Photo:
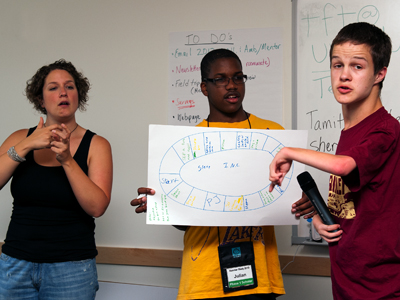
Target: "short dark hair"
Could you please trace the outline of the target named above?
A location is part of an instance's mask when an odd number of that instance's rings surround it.
[[[209,75],[212,63],[217,60],[223,58],[233,58],[239,61],[240,65],[242,65],[242,64],[238,56],[233,52],[227,49],[221,49],[216,49],[209,52],[204,56],[201,62],[200,69],[201,67],[201,79],[203,82],[203,78],[207,78]]]
[[[392,49],[391,39],[386,33],[374,25],[364,22],[350,24],[342,28],[332,42],[330,50],[330,58],[332,61],[332,53],[334,46],[349,42],[358,45],[364,44],[369,46],[374,65],[374,73],[376,74],[385,67],[388,67],[390,60]],[[383,79],[380,83],[380,90],[382,87]]]
[[[46,115],[46,109],[42,107],[43,93],[43,89],[45,81],[50,72],[54,70],[64,70],[68,72],[73,78],[78,92],[78,107],[81,111],[86,109],[86,104],[88,100],[88,92],[90,88],[90,83],[88,79],[84,77],[82,73],[78,72],[72,63],[68,62],[63,59],[61,59],[51,64],[42,67],[34,74],[32,78],[27,81],[25,92],[28,99],[34,106],[36,110]]]

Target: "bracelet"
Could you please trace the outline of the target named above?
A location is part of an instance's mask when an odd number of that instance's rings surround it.
[[[12,148],[11,146],[7,152],[8,156],[13,160],[17,162],[24,162],[27,160],[24,158],[19,156],[17,152],[16,153],[15,149],[13,145]]]

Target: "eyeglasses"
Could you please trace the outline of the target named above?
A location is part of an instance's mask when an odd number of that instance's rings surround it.
[[[229,77],[211,78],[203,78],[203,81],[206,81],[214,83],[217,86],[227,86],[229,83],[231,79],[236,85],[240,85],[244,84],[247,80],[247,75],[236,75],[238,76]]]

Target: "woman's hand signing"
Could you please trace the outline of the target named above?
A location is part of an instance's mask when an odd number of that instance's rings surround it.
[[[54,138],[53,135],[54,137],[53,131],[56,130],[62,130],[61,126],[57,124],[51,125],[47,127],[44,126],[44,121],[42,117],[40,117],[40,119],[36,129],[35,130],[30,136],[26,137],[25,141],[24,142],[28,144],[27,148],[31,150],[36,150],[48,148],[51,148],[51,144]]]
[[[65,124],[61,124],[61,129],[54,129],[51,131],[52,135],[51,150],[56,153],[56,159],[62,164],[66,162],[68,160],[72,158],[72,156],[70,150],[70,140],[71,132],[67,127]]]

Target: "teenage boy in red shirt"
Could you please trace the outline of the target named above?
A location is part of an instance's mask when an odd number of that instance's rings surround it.
[[[323,224],[319,216],[315,216],[313,222],[318,232],[329,244],[331,263],[331,274],[334,299],[392,299],[400,297],[400,198],[398,194],[400,183],[400,123],[388,113],[383,106],[380,97],[382,83],[386,75],[391,55],[391,40],[382,30],[368,23],[355,23],[348,25],[341,30],[333,41],[330,52],[332,89],[336,99],[342,106],[345,127],[342,131],[335,155],[296,148],[283,148],[275,157],[270,166],[271,191],[275,185],[280,185],[293,160],[306,164],[331,174],[329,186],[328,206],[337,224],[328,226]]]

